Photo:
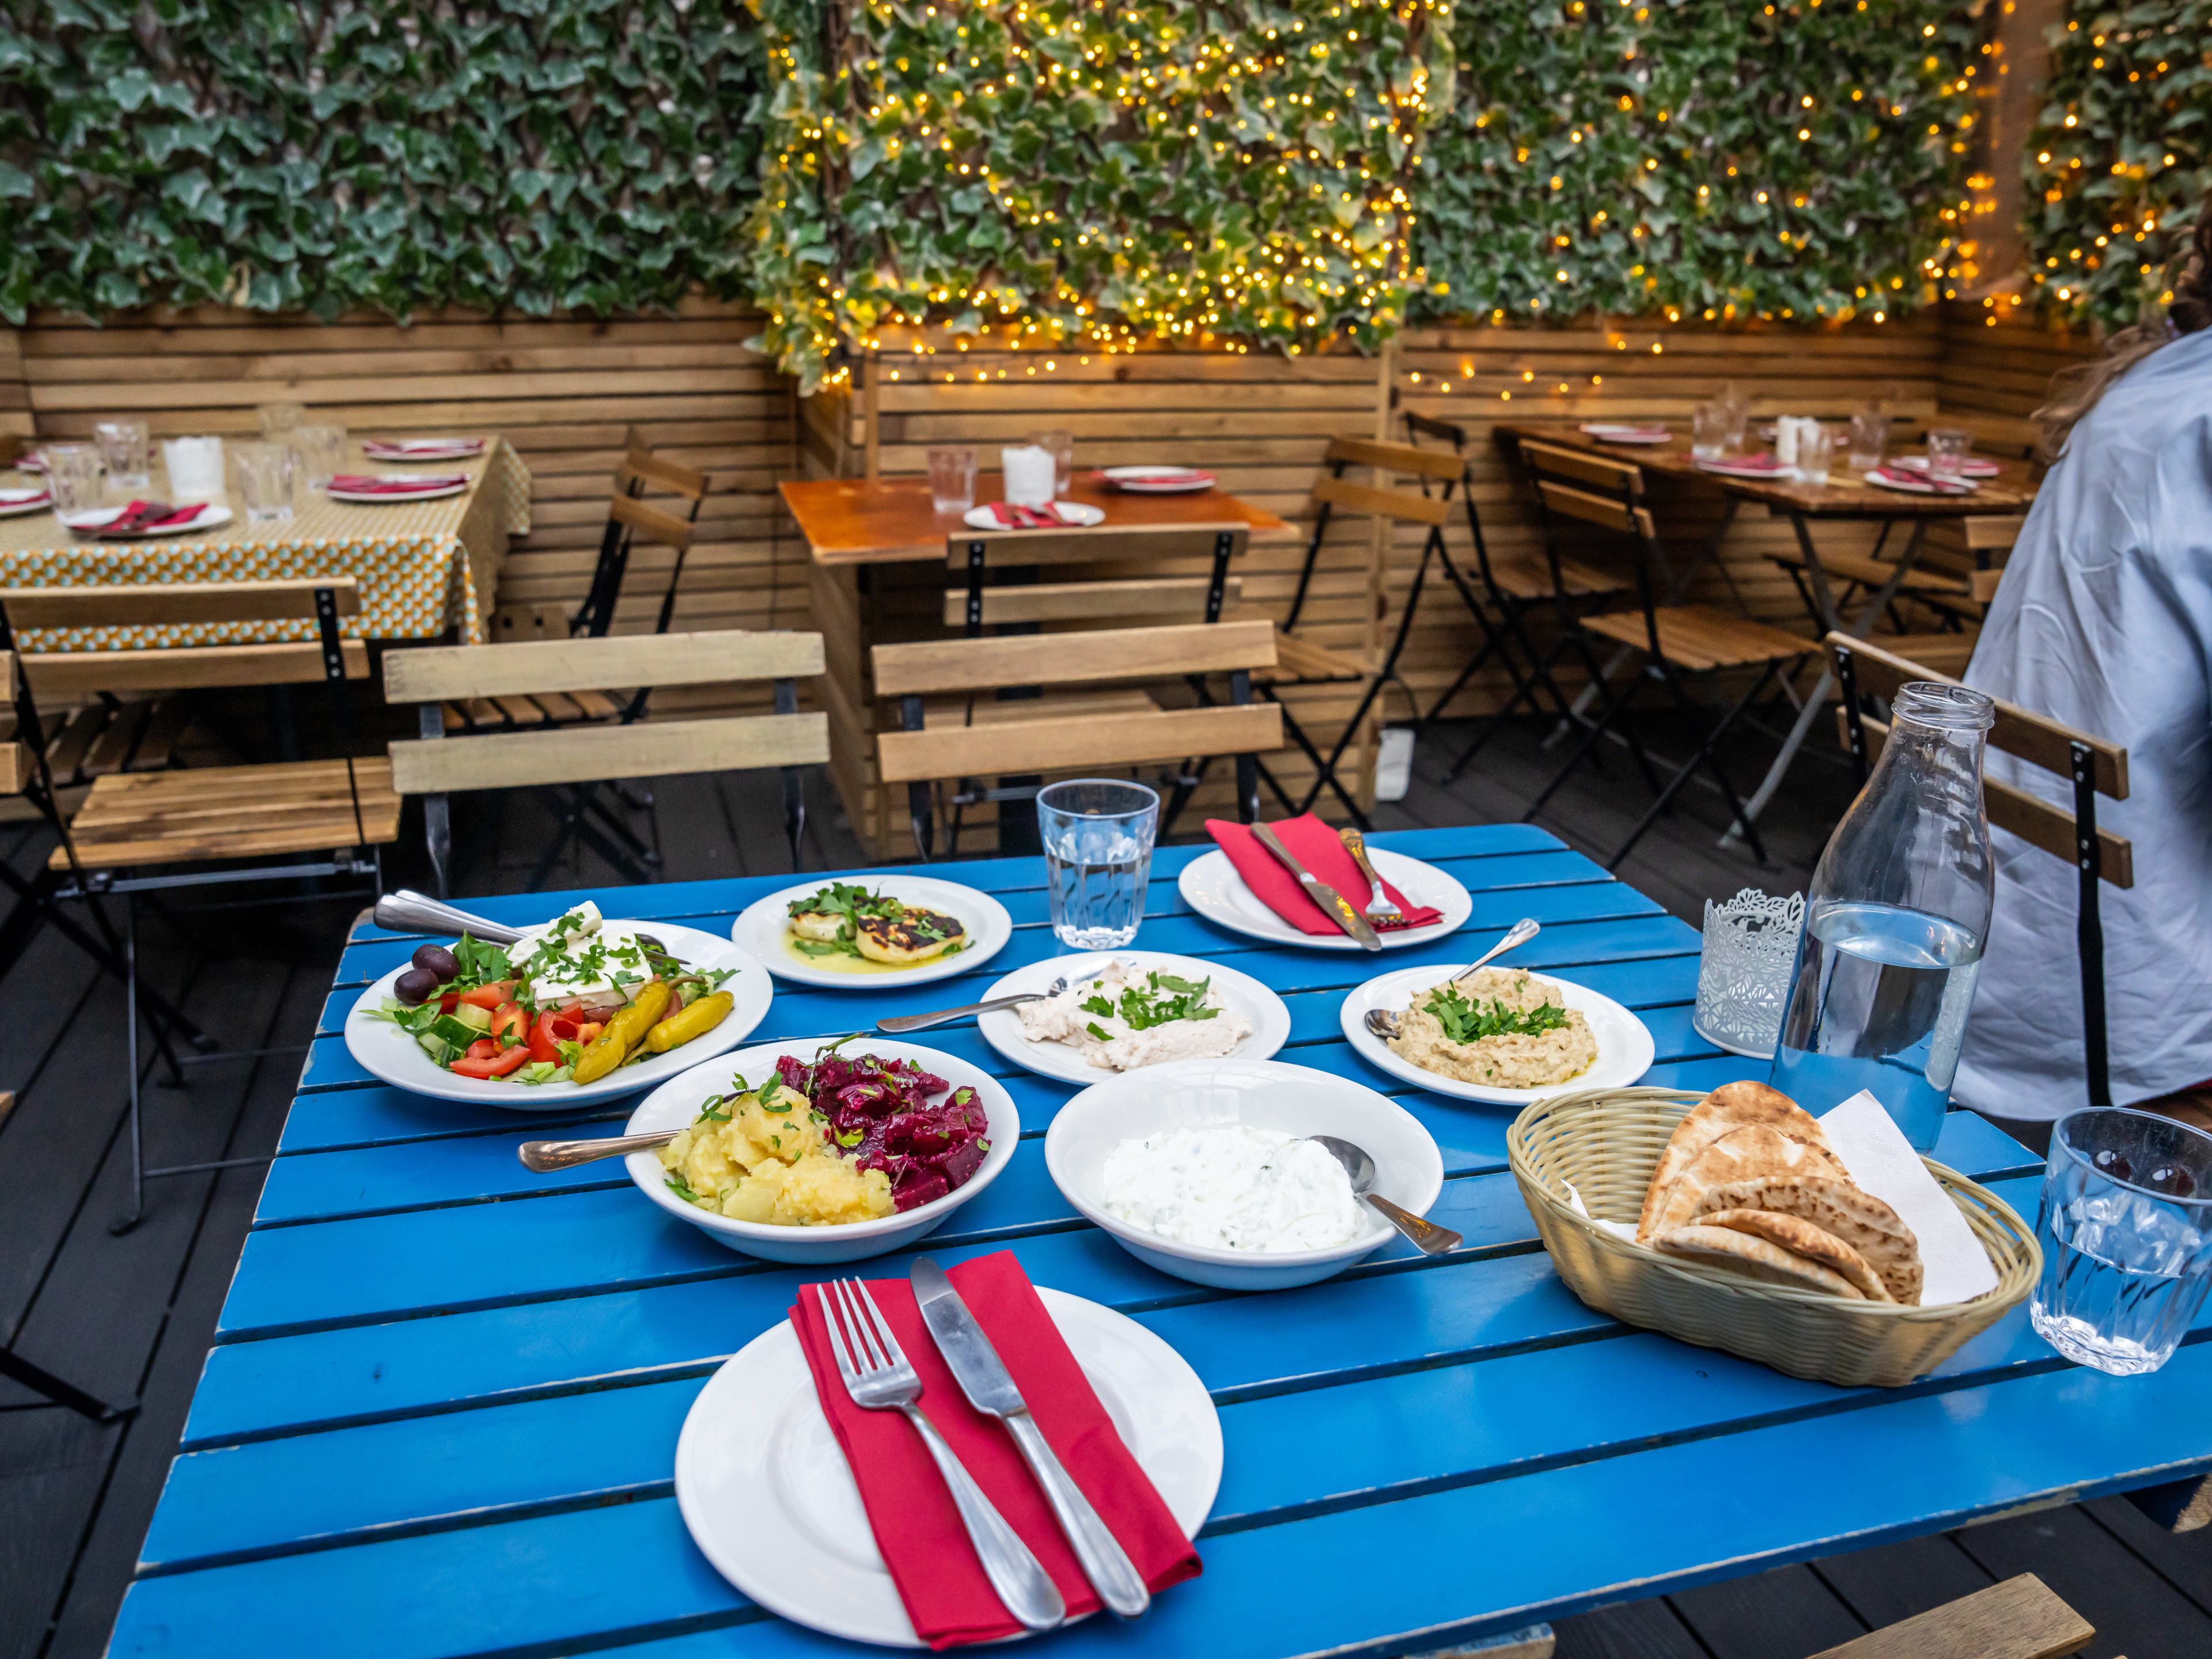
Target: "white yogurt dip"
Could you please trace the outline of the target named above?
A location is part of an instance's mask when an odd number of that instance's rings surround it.
[[[1118,1218],[1173,1242],[1198,1247],[1277,1254],[1325,1248],[1360,1237],[1372,1229],[1341,1165],[1317,1142],[1237,1123],[1192,1129],[1167,1130],[1123,1142],[1109,1153],[1103,1166],[1103,1208]]]
[[[1092,1066],[1124,1072],[1173,1060],[1226,1057],[1253,1030],[1248,1019],[1226,1006],[1210,980],[1185,980],[1158,970],[1142,971],[1131,959],[1116,957],[1096,978],[1073,984],[1056,996],[1022,1006],[1016,1011],[1024,1036],[1033,1042],[1059,1042],[1075,1048]]]

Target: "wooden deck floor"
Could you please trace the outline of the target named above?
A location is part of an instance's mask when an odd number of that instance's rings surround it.
[[[0,988],[0,1084],[18,1103],[0,1125],[0,1335],[24,1355],[110,1397],[140,1396],[143,1410],[125,1425],[100,1428],[0,1382],[0,1659],[88,1659],[100,1653],[167,1467],[261,1183],[258,1167],[168,1179],[154,1188],[149,1220],[121,1239],[107,1231],[126,1206],[122,992],[64,943],[46,935]],[[1559,1654],[1585,1659],[1795,1659],[2014,1573],[2033,1570],[2100,1628],[2094,1659],[2212,1653],[2212,1531],[2174,1539],[2116,1499],[2025,1516],[1583,1615],[1558,1626]],[[140,933],[147,975],[235,1051],[305,1042],[359,898],[332,896],[256,909],[213,909],[146,920]],[[1692,790],[1620,868],[1621,875],[1695,924],[1704,901],[1753,884],[1779,892],[1801,887],[1851,787],[1841,769],[1808,757],[1769,820],[1771,865],[1717,847],[1723,811],[1710,790]],[[265,1156],[280,1132],[298,1061],[283,1054],[192,1067],[186,1089],[149,1091],[149,1156],[161,1162]],[[665,876],[671,880],[775,872],[788,867],[773,778],[664,780],[658,789]],[[1383,829],[1516,818],[1556,761],[1531,727],[1502,732],[1469,775],[1448,787],[1440,777],[1462,735],[1440,730],[1424,742],[1408,799],[1377,814]],[[515,891],[550,823],[532,799],[461,816],[458,892]],[[1625,756],[1608,755],[1603,774],[1582,773],[1540,822],[1602,857],[1642,809],[1642,790]],[[805,863],[812,870],[865,861],[817,783]],[[37,831],[0,827],[0,854],[27,870],[46,850]],[[425,884],[419,848],[403,845],[386,862],[390,884]],[[588,852],[552,886],[617,879]],[[1694,1523],[1696,1499],[1656,1524]],[[1753,756],[1735,766],[1745,787],[1757,774]]]

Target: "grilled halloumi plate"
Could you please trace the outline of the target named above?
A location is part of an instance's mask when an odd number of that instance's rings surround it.
[[[981,965],[1010,942],[1012,928],[1004,905],[987,892],[941,878],[889,872],[818,877],[757,900],[732,923],[732,937],[754,942],[775,974],[799,982],[835,989],[886,988],[961,975]]]
[[[908,966],[938,957],[964,941],[964,929],[958,919],[941,912],[908,906],[897,916],[872,916],[860,920],[857,926],[857,945],[860,955],[871,960]]]

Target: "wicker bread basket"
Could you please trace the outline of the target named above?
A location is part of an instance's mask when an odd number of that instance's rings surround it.
[[[1571,1182],[1594,1218],[1633,1223],[1640,1213],[1650,1179],[1676,1125],[1702,1095],[1650,1086],[1569,1092],[1524,1109],[1507,1133],[1510,1166],[1543,1243],[1562,1279],[1583,1301],[1629,1323],[1759,1361],[1793,1376],[1843,1385],[1900,1386],[1928,1372],[2027,1296],[2042,1263],[2032,1231],[1995,1194],[1930,1159],[1924,1161],[1987,1249],[1999,1277],[1996,1288],[1967,1303],[1929,1309],[1860,1301],[1771,1285],[1665,1256],[1609,1233],[1574,1212],[1565,1189]]]

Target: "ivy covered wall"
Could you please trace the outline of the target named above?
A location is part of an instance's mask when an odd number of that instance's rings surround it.
[[[745,288],[745,254],[735,230],[757,193],[760,38],[738,0],[470,0],[462,6],[349,0],[0,0],[0,316],[19,323],[32,306],[99,314],[150,302],[228,302],[330,316],[359,305],[403,315],[441,306],[619,313],[671,303],[696,283],[729,295]]]
[[[2046,308],[2069,319],[2124,326],[2166,297],[2188,253],[2201,202],[2212,185],[2212,0],[2143,0],[2124,8],[2076,4],[2064,25],[2052,29],[2052,62],[2045,107],[2021,157],[2027,200],[2026,232],[2036,290]]]

